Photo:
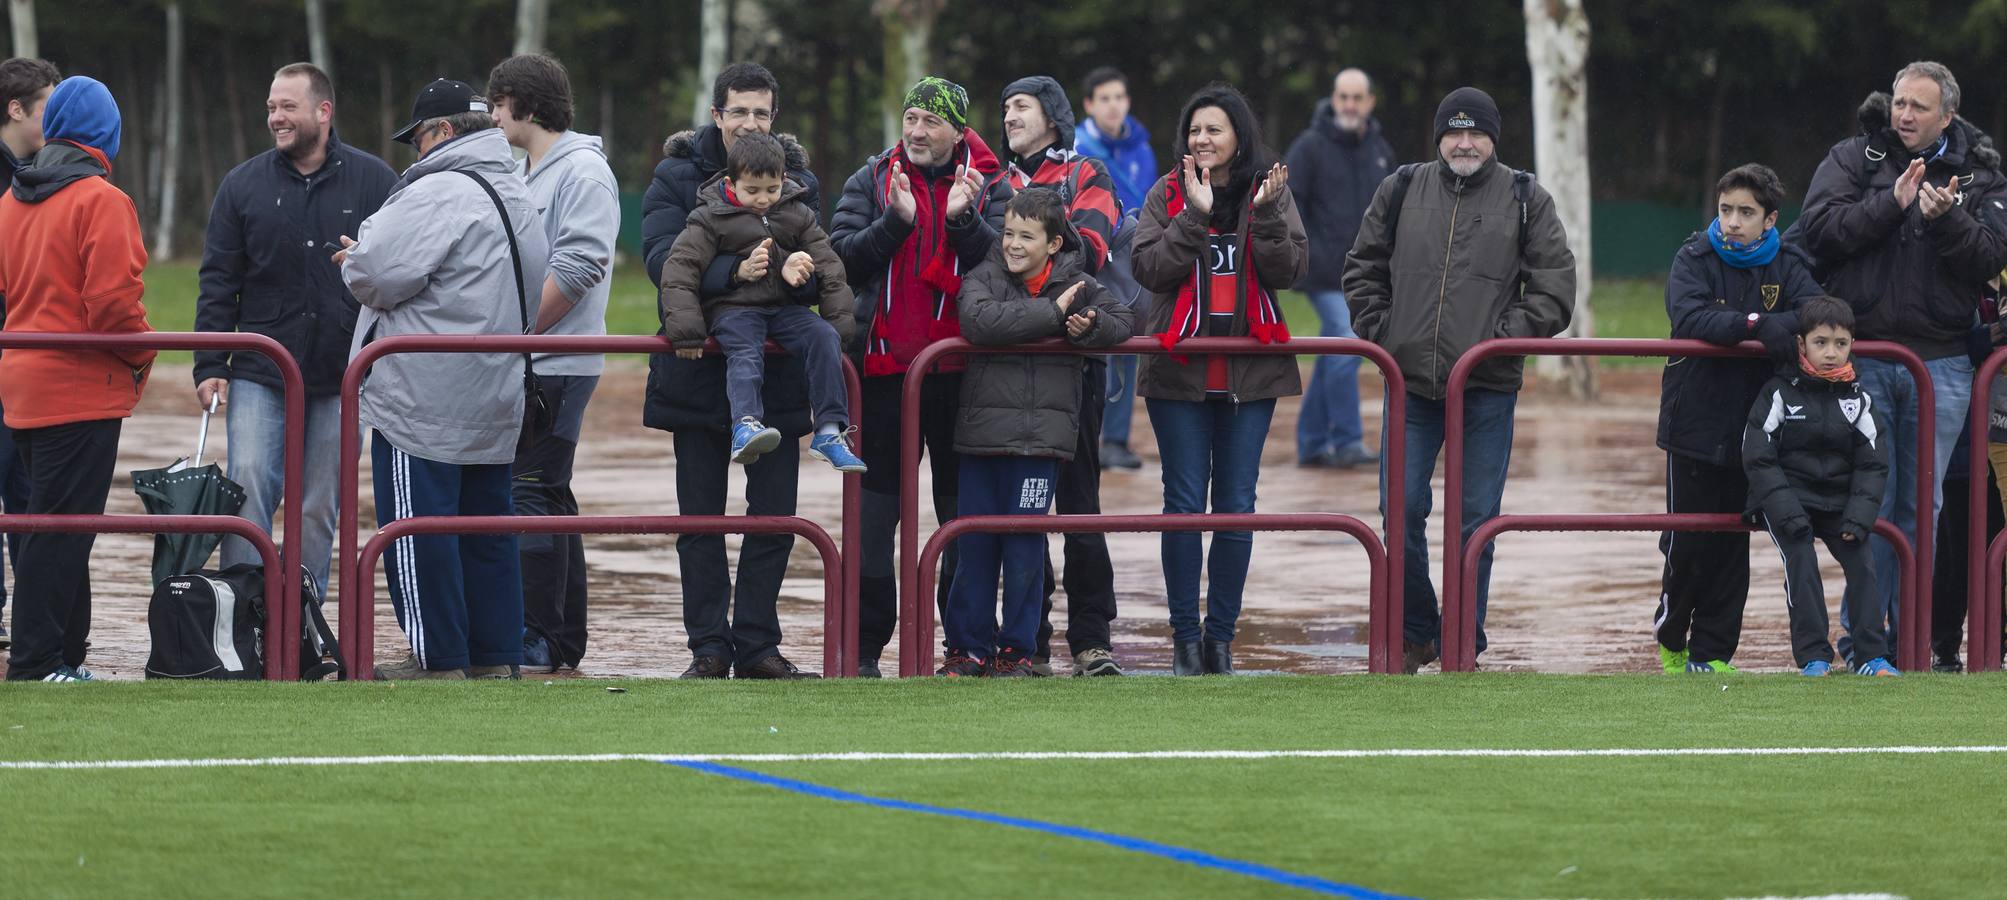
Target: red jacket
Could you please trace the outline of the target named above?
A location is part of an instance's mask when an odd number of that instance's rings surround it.
[[[17,178],[0,203],[0,300],[4,302],[6,332],[109,333],[147,332],[141,275],[147,260],[135,207],[129,197],[108,181],[109,163],[99,150],[65,142],[51,142]],[[10,349],[0,354],[0,403],[4,403],[7,427],[33,429],[78,422],[128,417],[141,394],[155,354],[148,350],[119,351]]]

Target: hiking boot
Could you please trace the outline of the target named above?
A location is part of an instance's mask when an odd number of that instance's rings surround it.
[[[494,666],[472,666],[465,670],[466,677],[471,680],[520,680],[521,676],[519,667],[508,665],[496,665]]]
[[[44,683],[53,683],[93,682],[98,680],[89,670],[83,667],[71,667],[64,665],[40,679]]]
[[[1133,471],[1142,468],[1142,459],[1124,444],[1110,441],[1101,443],[1099,458],[1102,469],[1119,469]]]
[[[1091,648],[1074,655],[1074,675],[1091,677],[1100,676],[1120,676],[1125,674],[1108,649],[1102,648]]]
[[[1202,642],[1201,648],[1202,666],[1205,674],[1214,675],[1234,675],[1230,642],[1207,639]]]
[[[683,679],[723,679],[729,676],[731,668],[730,660],[720,655],[705,653],[696,655],[690,665],[678,678]]]
[[[848,437],[853,428],[845,431],[817,434],[812,441],[808,449],[809,456],[817,460],[828,462],[839,472],[848,473],[865,473],[868,467],[850,448]]]
[[[555,660],[549,643],[542,635],[526,635],[522,653],[522,668],[535,672],[555,673],[559,667]]]
[[[1695,661],[1690,659],[1685,669],[1686,673],[1699,674],[1723,674],[1728,675],[1739,674],[1739,670],[1724,660]]]
[[[1172,669],[1175,676],[1196,676],[1204,674],[1200,642],[1195,641],[1185,642],[1174,642],[1173,663]]]
[[[944,663],[937,672],[938,677],[983,677],[986,673],[986,668],[983,662],[959,650],[951,650]]]
[[[409,652],[401,660],[388,664],[377,664],[374,668],[374,677],[379,680],[465,680],[467,676],[462,669],[429,670],[423,667]]]
[[[1680,674],[1686,672],[1689,659],[1689,651],[1685,650],[1673,651],[1659,644],[1658,649],[1659,660],[1665,674]]]
[[[1414,675],[1423,667],[1437,661],[1440,655],[1438,642],[1433,641],[1423,644],[1403,641],[1403,670],[1405,674]]]
[[[1823,677],[1829,675],[1831,668],[1830,661],[1816,660],[1806,664],[1800,671],[1801,675],[1807,677]]]
[[[776,652],[749,666],[738,667],[736,677],[743,679],[782,680],[803,680],[820,678],[819,674],[800,670],[795,665]]]
[[[1006,647],[991,657],[984,673],[985,677],[1000,678],[1029,677],[1040,677],[1034,668],[1035,663],[1020,652]]]
[[[766,426],[758,420],[749,416],[741,418],[734,429],[731,450],[731,460],[736,463],[749,464],[760,456],[777,448],[782,438],[780,430]]]
[[[1855,672],[1860,675],[1878,677],[1899,677],[1902,673],[1898,670],[1884,658],[1878,657],[1861,665]]]

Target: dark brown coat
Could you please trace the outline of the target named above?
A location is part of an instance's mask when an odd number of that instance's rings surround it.
[[[718,312],[730,308],[765,308],[795,303],[818,304],[820,315],[834,326],[846,346],[855,331],[854,298],[846,282],[845,272],[814,212],[802,199],[807,190],[794,180],[787,180],[781,197],[764,215],[726,199],[721,174],[699,189],[700,206],[691,215],[662,265],[660,298],[666,336],[679,349],[700,348],[709,336],[709,324]],[[766,276],[753,282],[737,284],[731,292],[706,300],[699,300],[699,280],[718,255],[747,256],[769,237],[775,242]],[[796,251],[808,252],[815,263],[815,278],[801,289],[788,286],[781,275],[785,259]]]

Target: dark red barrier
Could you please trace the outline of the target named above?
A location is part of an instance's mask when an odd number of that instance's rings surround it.
[[[1475,579],[1466,592],[1457,568],[1464,556],[1460,524],[1462,509],[1464,391],[1474,368],[1483,361],[1502,356],[1765,357],[1762,345],[1751,341],[1729,348],[1695,340],[1534,338],[1506,338],[1483,341],[1466,351],[1454,366],[1445,387],[1445,490],[1443,514],[1445,541],[1442,600],[1441,655],[1443,671],[1472,671],[1475,663]],[[1918,502],[1916,559],[1929,560],[1934,519],[1934,396],[1931,379],[1920,357],[1906,347],[1886,342],[1868,341],[1853,345],[1857,355],[1898,361],[1908,369],[1916,384],[1918,415]],[[1913,565],[1908,602],[1899,610],[1898,668],[1909,669],[1927,661],[1930,621],[1930,565]],[[1538,516],[1516,516],[1520,521],[1550,518]],[[1390,492],[1387,505],[1396,505]]]
[[[924,377],[944,356],[970,354],[1080,354],[1083,349],[1060,339],[1013,347],[978,346],[957,338],[934,342],[922,350],[911,363],[903,387],[901,411],[900,626],[902,675],[923,674],[932,667],[931,617],[924,632],[920,616],[931,616],[932,603],[920,592],[919,479],[921,436],[918,429],[920,388]],[[1096,349],[1096,354],[1187,355],[1354,355],[1370,359],[1380,370],[1392,397],[1405,394],[1405,380],[1390,354],[1381,347],[1363,340],[1340,338],[1298,338],[1283,344],[1263,344],[1251,338],[1195,338],[1181,341],[1173,352],[1150,338],[1136,338],[1114,347]],[[1390,574],[1369,600],[1369,670],[1378,673],[1398,672],[1401,598],[1401,535],[1403,510],[1400,503],[1387,503],[1383,525],[1389,538],[1383,542],[1379,558]],[[1383,421],[1385,444],[1382,464],[1389,496],[1399,497],[1403,489],[1405,412],[1403,404],[1389,403]],[[1119,522],[1143,517],[1161,522],[1170,517],[1158,514],[1144,517],[1106,516],[1067,516],[1052,522]],[[1261,530],[1276,530],[1279,522],[1313,523],[1326,514],[1276,514]],[[1245,530],[1221,525],[1235,516],[1209,514],[1189,520],[1214,527],[1172,530]],[[1070,523],[1066,530],[1095,531],[1151,530],[1112,528],[1073,528]]]
[[[1474,533],[1472,540],[1462,551],[1460,574],[1460,590],[1470,592],[1475,590],[1482,548],[1500,534],[1507,532],[1629,532],[1692,531],[1723,532],[1758,530],[1737,514],[1584,514],[1580,515],[1499,515],[1481,524]],[[1873,526],[1874,533],[1889,541],[1897,554],[1899,569],[1904,575],[1899,588],[1900,601],[1905,607],[1914,603],[1916,558],[1907,537],[1891,522],[1881,518]],[[1443,671],[1453,671],[1446,664]]]
[[[824,570],[825,618],[824,664],[827,672],[856,664],[844,641],[828,639],[843,627],[843,581],[846,573],[836,543],[823,528],[804,518],[788,516],[427,516],[394,520],[377,531],[363,547],[355,567],[356,577],[354,640],[341,644],[353,678],[373,679],[374,623],[374,578],[377,559],[399,538],[415,535],[470,534],[718,534],[788,533],[809,540],[821,557]],[[343,609],[345,624],[351,610]]]
[[[354,626],[365,614],[357,608],[356,543],[359,514],[359,459],[360,453],[359,390],[371,365],[379,358],[396,353],[615,353],[646,354],[675,352],[672,344],[663,336],[454,335],[408,335],[380,339],[367,344],[349,363],[342,384],[340,548],[340,641],[344,648],[365,639],[366,630]],[[861,475],[844,475],[842,519],[844,525],[838,575],[841,590],[831,598],[837,603],[837,629],[825,635],[825,644],[835,643],[836,651],[825,647],[825,661],[834,661],[830,675],[855,676],[858,615],[854,599],[857,595],[860,506]],[[791,531],[791,517],[735,517],[739,533]],[[861,386],[855,370],[846,358],[844,368],[853,424],[862,427]],[[640,521],[657,522],[711,517],[621,517]],[[575,524],[617,517],[560,517]],[[602,533],[575,526],[546,533]],[[652,533],[678,533],[673,528]],[[717,352],[714,341],[706,352]]]
[[[1008,515],[960,517],[942,526],[930,538],[919,556],[918,595],[924,597],[934,595],[936,562],[950,542],[968,533],[1023,534],[1084,533],[1147,533],[1229,531],[1306,531],[1341,532],[1357,538],[1365,549],[1369,567],[1369,597],[1384,596],[1387,586],[1386,551],[1381,540],[1366,522],[1354,516],[1333,513],[1178,514],[1019,516]],[[901,677],[925,676],[932,668],[932,637],[935,632],[934,604],[918,603],[916,630],[927,639],[919,642],[921,653],[901,653]]]
[[[1968,441],[1969,501],[1968,610],[1967,617],[1968,643],[1967,666],[1969,671],[1998,671],[2002,666],[2002,554],[2007,551],[2007,537],[1987,543],[1986,479],[1993,477],[1989,459],[1989,414],[1995,379],[2007,362],[2007,349],[1995,350],[1976,371],[1972,388]]]
[[[282,508],[282,550],[275,560],[267,560],[268,600],[266,675],[267,679],[292,678],[298,670],[299,640],[281,641],[277,635],[297,634],[301,580],[299,542],[301,533],[305,428],[305,384],[296,360],[283,346],[267,336],[250,333],[208,333],[146,332],[113,334],[0,332],[0,349],[76,350],[209,350],[258,353],[270,359],[281,376],[285,410]],[[128,517],[104,516],[44,516],[36,519],[70,522],[74,527],[34,529],[46,531],[121,533],[145,533],[150,529],[126,524]],[[242,536],[246,533],[234,525],[215,523],[214,519],[236,520],[262,536],[265,532],[237,517],[152,517],[144,521],[201,520],[200,527],[158,529],[163,532],[223,533]],[[0,516],[7,524],[0,531],[20,530],[19,516]],[[276,591],[271,582],[275,562],[279,571]],[[112,532],[113,523],[123,530]]]

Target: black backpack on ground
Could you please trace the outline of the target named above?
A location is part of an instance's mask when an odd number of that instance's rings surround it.
[[[152,646],[145,671],[148,678],[255,680],[264,678],[263,638],[266,615],[262,567],[239,564],[220,571],[204,571],[167,579],[157,585],[148,609]],[[302,568],[301,639],[299,681],[320,681],[344,677],[335,637],[322,613],[322,591],[312,575]]]

